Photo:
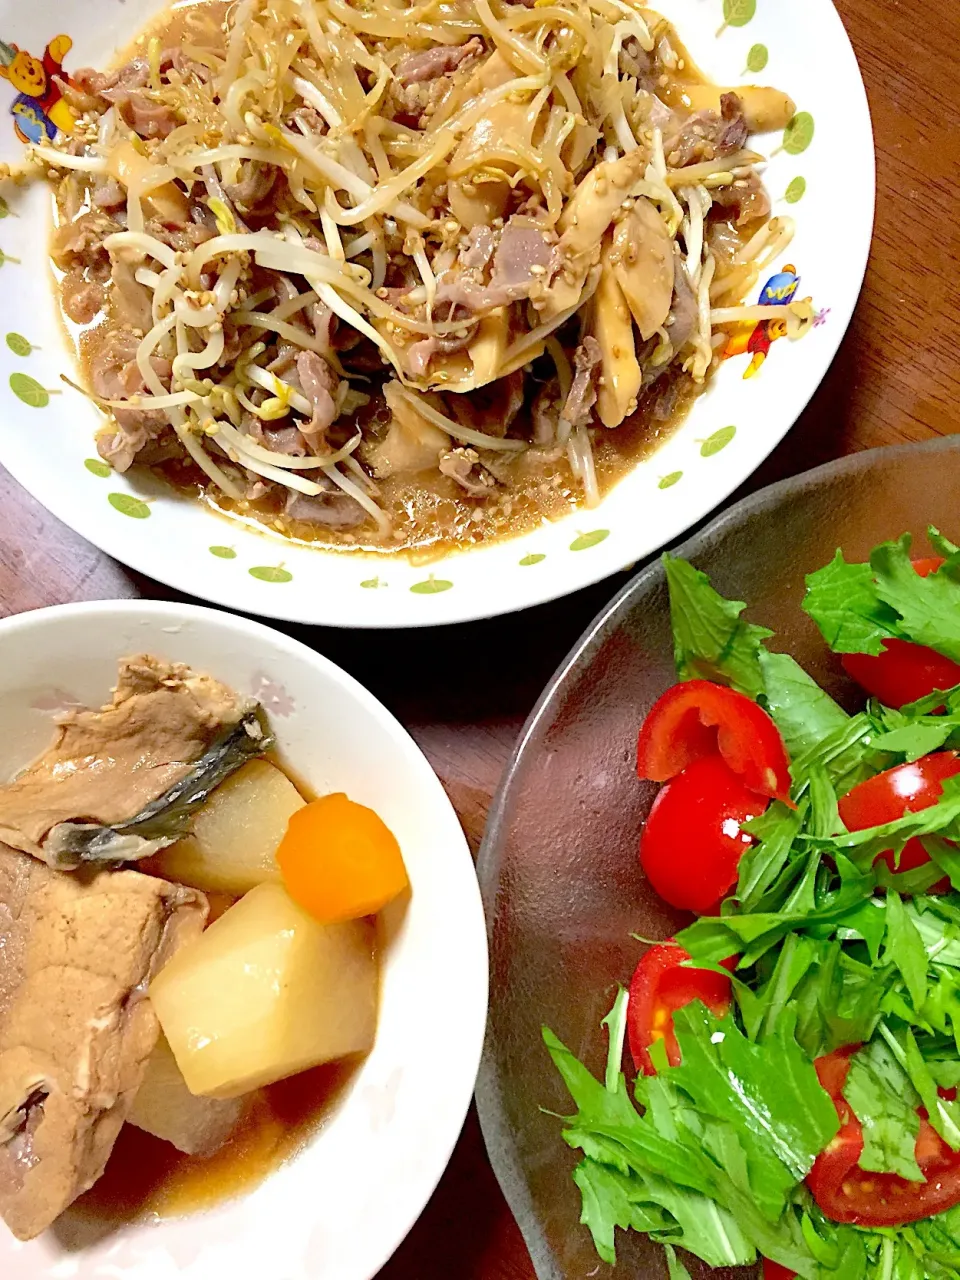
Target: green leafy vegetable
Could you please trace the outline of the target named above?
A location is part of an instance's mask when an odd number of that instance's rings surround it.
[[[859,1163],[864,1170],[896,1174],[910,1181],[923,1182],[924,1177],[916,1160],[915,1148],[919,1127],[917,1108],[920,1100],[907,1075],[883,1040],[875,1040],[853,1056],[842,1094],[862,1124],[864,1147]]]
[[[685,561],[664,556],[678,679],[713,679],[746,694],[770,712],[791,758],[791,805],[776,801],[744,827],[753,840],[740,858],[736,891],[714,917],[702,917],[675,935],[695,964],[725,972],[720,963],[736,956],[733,1011],[718,1019],[697,1001],[673,1013],[681,1063],[671,1068],[660,1040],[650,1050],[657,1074],[638,1078],[631,1100],[621,1068],[629,996],[621,990],[605,1022],[611,1042],[602,1085],[545,1029],[544,1041],[578,1109],[565,1123],[564,1140],[583,1155],[574,1177],[582,1198],[582,1216],[604,1261],[616,1262],[616,1228],[642,1231],[664,1246],[670,1277],[689,1277],[676,1251],[686,1249],[715,1268],[749,1265],[759,1257],[771,1258],[808,1280],[960,1280],[960,1208],[906,1226],[873,1230],[837,1225],[821,1213],[803,1180],[840,1125],[835,1106],[818,1082],[813,1060],[842,1047],[860,1045],[852,1059],[843,1094],[863,1131],[862,1169],[918,1182],[924,1180],[916,1152],[922,1107],[944,1142],[960,1153],[960,1104],[940,1091],[960,1087],[960,897],[937,891],[944,876],[960,890],[960,777],[945,780],[937,803],[879,826],[850,833],[840,819],[838,799],[865,777],[945,748],[960,749],[960,684],[895,710],[874,702],[850,716],[788,655],[768,651],[769,630],[743,618],[744,603],[722,598],[704,574]],[[929,540],[946,563],[923,580],[911,568],[908,536],[881,545],[866,564],[849,564],[841,553],[808,579],[804,606],[835,651],[879,654],[889,638],[924,644],[960,661],[960,549],[931,528]],[[906,871],[879,858],[921,839],[931,861]],[[787,131],[798,145],[808,145],[813,130],[801,113]]]
[[[911,539],[909,533],[875,548],[868,564],[849,564],[839,550],[831,564],[807,577],[807,592],[802,607],[817,624],[829,646],[838,653],[881,654],[885,640],[896,638],[930,647],[956,661],[960,661],[960,554],[932,527],[927,536],[943,552],[949,552],[943,566],[926,577],[918,576],[910,559]]]
[[[752,697],[758,696],[764,688],[759,658],[763,642],[773,634],[766,628],[746,622],[740,616],[746,605],[742,602],[725,600],[712,587],[707,575],[696,569],[688,562],[665,555],[663,561],[670,597],[674,639],[674,652],[678,678],[718,680]]]

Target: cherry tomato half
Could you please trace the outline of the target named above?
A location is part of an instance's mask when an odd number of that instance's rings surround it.
[[[793,1280],[798,1274],[780,1264],[768,1259],[764,1259],[763,1280]]]
[[[672,906],[705,914],[736,884],[740,858],[753,839],[741,829],[744,822],[763,813],[770,802],[749,789],[718,754],[697,759],[661,788],[650,811],[640,839],[640,862],[654,890]]]
[[[894,821],[911,812],[918,812],[935,804],[942,794],[942,784],[945,779],[960,773],[960,757],[956,751],[943,751],[923,757],[915,762],[894,767],[860,783],[838,802],[840,816],[850,831],[859,831]],[[913,837],[903,848],[898,869],[895,865],[894,850],[885,850],[879,856],[892,870],[907,871],[926,864],[930,859],[920,840]],[[933,892],[947,892],[950,887],[949,879],[944,879],[933,887]]]
[[[842,1127],[823,1153],[819,1154],[806,1183],[822,1212],[833,1221],[867,1227],[899,1226],[943,1211],[960,1202],[960,1153],[953,1152],[930,1125],[924,1110],[920,1109],[920,1126],[914,1154],[926,1181],[911,1182],[897,1175],[868,1172],[858,1168],[863,1146],[862,1126],[841,1094],[856,1046],[849,1046],[817,1060],[815,1064],[820,1082],[833,1099]]]
[[[947,689],[960,683],[960,665],[930,648],[898,639],[884,641],[883,651],[880,655],[844,654],[841,659],[844,669],[862,688],[888,706],[897,708],[926,696],[936,690]],[[912,561],[918,576],[927,577],[945,563],[941,557],[931,557]]]
[[[788,756],[781,736],[771,717],[750,698],[724,686],[704,680],[692,680],[674,686],[655,702],[640,731],[638,745],[638,776],[663,783],[676,776],[696,760],[719,752],[728,766],[748,788],[766,796],[789,801],[790,780]]]
[[[631,1054],[637,1071],[649,1075],[656,1074],[648,1049],[657,1040],[664,1040],[668,1062],[673,1066],[680,1064],[681,1055],[674,1031],[673,1013],[699,998],[718,1018],[729,1010],[731,998],[730,980],[713,971],[684,967],[690,956],[684,949],[672,941],[650,947],[640,960],[631,981],[627,1017],[628,1036]],[[725,964],[735,965],[735,957]]]

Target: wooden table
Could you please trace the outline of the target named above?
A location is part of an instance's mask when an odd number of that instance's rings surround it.
[[[900,0],[836,0],[861,62],[873,109],[878,151],[878,213],[873,257],[853,324],[824,384],[789,437],[745,487],[744,493],[848,452],[950,433],[960,426],[960,188],[960,4],[945,3],[919,6]],[[589,621],[620,584],[612,580],[573,598],[514,617],[427,633],[371,634],[290,628],[360,678],[406,723],[437,770],[476,850],[489,802],[518,731],[543,685]],[[475,1114],[471,1114],[451,1165],[425,1213],[379,1280],[533,1280],[530,1260],[486,1160]],[[0,473],[0,613],[9,614],[59,602],[141,595],[170,598],[173,592],[122,568],[60,524],[6,476]],[[843,190],[837,190],[836,229],[843,235]]]

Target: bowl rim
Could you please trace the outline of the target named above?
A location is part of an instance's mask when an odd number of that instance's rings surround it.
[[[635,563],[636,555],[625,551],[620,539],[614,538],[549,574],[524,572],[520,587],[504,586],[499,560],[483,573],[481,584],[451,591],[424,592],[423,584],[407,582],[412,562],[403,551],[393,556],[363,555],[363,563],[375,577],[397,565],[403,579],[392,593],[358,591],[352,598],[338,587],[332,604],[321,604],[323,591],[311,590],[308,597],[243,579],[240,587],[230,576],[205,574],[198,582],[185,559],[180,562],[159,556],[117,524],[105,526],[89,512],[89,504],[72,507],[51,493],[41,498],[31,485],[31,469],[16,455],[3,459],[14,478],[69,527],[129,568],[218,607],[248,609],[263,617],[318,625],[376,630],[448,625],[496,617],[556,600],[597,583]],[[860,294],[871,248],[876,208],[876,148],[869,102],[852,44],[833,0],[809,0],[827,39],[841,51],[851,70],[845,85],[864,129],[865,172],[861,187],[864,217],[848,253],[850,287],[835,310],[820,376],[797,397],[786,383],[788,411],[744,464],[727,470],[707,495],[701,494],[675,518],[668,509],[657,530],[655,551],[710,517],[757,468],[797,422],[826,376],[847,331]],[[424,572],[442,565],[454,579],[458,562],[485,554],[485,547],[459,549],[436,562],[420,566]],[[590,524],[589,513],[583,507],[553,523],[573,531],[577,523]],[[490,542],[489,549],[512,543],[523,556],[535,532]],[[267,532],[251,531],[261,537],[264,548],[282,555],[287,544]],[[306,555],[346,559],[354,553],[306,548]],[[410,588],[418,591],[416,608],[411,608],[405,597]],[[630,482],[631,471],[615,487]],[[372,597],[379,597],[376,608],[371,607]]]
[[[549,680],[521,730],[492,801],[477,859],[477,873],[486,916],[489,953],[493,951],[503,839],[509,820],[513,784],[529,753],[536,750],[541,723],[550,720],[571,676],[588,668],[601,645],[630,609],[635,597],[643,594],[658,578],[665,581],[660,554],[656,552],[587,626]],[[502,1096],[488,1016],[488,1029],[476,1087],[477,1110],[488,1159],[529,1250],[538,1280],[563,1280],[547,1245],[517,1155]],[[668,554],[696,561],[698,552],[720,532],[747,521],[755,512],[777,506],[784,498],[816,488],[825,480],[869,472],[881,456],[885,460],[925,453],[960,453],[960,436],[949,436],[896,446],[886,446],[847,455],[775,483],[741,499],[670,550]]]
[[[171,624],[190,620],[243,637],[261,651],[267,645],[291,654],[295,653],[340,685],[348,695],[372,714],[397,747],[421,764],[425,783],[421,800],[446,820],[450,833],[444,844],[444,859],[464,858],[473,872],[473,861],[469,845],[455,809],[431,763],[410,733],[391,711],[355,677],[309,645],[259,621],[204,605],[138,598],[85,601],[41,607],[0,618],[0,650],[11,636],[78,618],[101,618],[106,625],[111,618],[150,619]],[[464,974],[471,974],[462,999],[471,998],[475,1006],[463,1019],[469,1033],[461,1035],[455,1051],[444,1064],[443,1081],[453,1119],[445,1133],[430,1125],[431,1159],[407,1180],[408,1211],[404,1216],[405,1226],[368,1252],[369,1271],[357,1272],[357,1280],[372,1280],[394,1255],[425,1210],[449,1164],[463,1128],[472,1100],[487,1018],[489,961],[481,898],[475,877],[463,877],[464,892],[459,908],[464,918],[457,935],[466,943],[459,955]],[[238,1198],[240,1202],[258,1191],[255,1186]],[[203,1211],[189,1215],[200,1220]],[[307,1146],[319,1136],[319,1129]]]

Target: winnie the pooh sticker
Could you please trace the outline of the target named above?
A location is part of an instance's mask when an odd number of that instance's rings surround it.
[[[63,95],[60,81],[67,79],[62,63],[72,46],[71,38],[62,34],[50,41],[40,59],[14,44],[0,40],[0,78],[9,82],[17,94],[11,107],[16,135],[24,143],[40,143],[53,139],[59,130],[67,134],[73,133],[76,118]]]

